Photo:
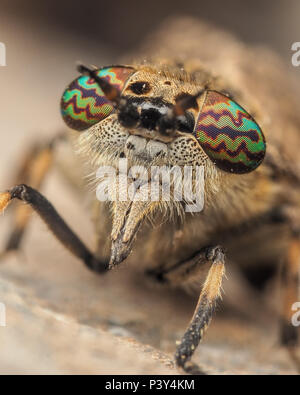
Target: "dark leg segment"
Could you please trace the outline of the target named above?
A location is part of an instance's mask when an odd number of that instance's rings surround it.
[[[23,183],[31,185],[34,189],[39,189],[52,165],[53,159],[53,151],[56,143],[60,140],[64,138],[64,134],[59,134],[46,144],[37,144],[32,147],[24,158],[22,163],[16,176],[14,184],[17,185]],[[7,252],[18,249],[20,245],[28,223],[30,219],[31,207],[27,205],[19,205],[14,208],[14,223],[13,228],[6,243],[4,254]]]
[[[196,307],[195,312],[189,325],[177,348],[175,355],[175,360],[178,367],[182,368],[189,373],[202,374],[201,370],[194,364],[189,361],[202,338],[210,322],[216,305],[217,299],[220,297],[223,277],[225,273],[225,256],[221,247],[217,246],[218,247],[209,247],[202,250],[194,257],[189,261],[194,267],[196,260],[201,264],[210,262],[212,264],[207,276],[205,283],[202,290]]]
[[[196,348],[200,342],[211,320],[216,304],[218,298],[220,297],[223,277],[225,273],[225,256],[221,247],[210,247],[206,249],[206,260],[212,263],[212,265],[209,271],[197,304],[194,315],[189,325],[187,330],[183,336],[180,343],[177,348],[175,355],[176,364],[187,372],[190,373],[197,373],[197,369],[195,365],[189,362]]]
[[[73,232],[60,216],[50,202],[36,190],[24,184],[16,186],[7,192],[0,194],[0,213],[8,205],[10,201],[16,198],[30,205],[32,209],[36,212],[47,225],[52,232],[63,245],[74,255],[83,261],[89,269],[102,273],[108,270],[108,262],[101,261],[91,253],[78,237]]]
[[[293,304],[299,301],[300,296],[299,292],[300,282],[299,274],[300,264],[300,242],[299,238],[294,236],[291,240],[288,249],[287,258],[283,268],[282,279],[282,284],[283,300],[282,313],[280,325],[280,336],[281,344],[286,347],[299,372],[300,372],[300,352],[298,355],[296,350],[300,351],[298,347],[299,335],[299,327],[293,326],[292,321],[292,317],[295,312],[292,309]]]
[[[189,259],[178,263],[167,269],[161,269],[157,271],[149,271],[146,273],[154,277],[160,282],[175,284],[181,284],[190,279],[199,277],[204,265],[211,264],[208,274],[200,295],[194,314],[190,323],[176,350],[175,357],[176,365],[187,373],[196,374],[204,374],[198,366],[190,361],[192,356],[201,340],[210,322],[215,309],[216,303],[221,293],[222,282],[225,272],[225,256],[223,250],[220,246],[202,248]]]

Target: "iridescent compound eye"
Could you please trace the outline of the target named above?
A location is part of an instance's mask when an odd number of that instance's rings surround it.
[[[78,131],[82,131],[101,121],[111,114],[113,110],[113,105],[105,96],[98,83],[96,83],[94,79],[84,75],[81,75],[70,84],[64,92],[61,101],[61,111],[63,119],[69,127]],[[97,70],[96,75],[101,78],[105,79],[114,86],[121,92],[129,76],[134,73],[134,69],[130,67],[120,66],[113,66]]]
[[[260,165],[264,158],[266,150],[266,145],[264,136],[259,126],[250,115],[242,107],[232,100],[220,93],[215,91],[206,91],[203,105],[195,127],[195,134],[198,141],[205,152],[216,166],[225,171],[235,173],[245,173],[253,171]]]

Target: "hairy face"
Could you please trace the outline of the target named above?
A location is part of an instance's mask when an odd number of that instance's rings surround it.
[[[124,73],[120,66],[90,72],[90,79],[81,81],[81,77],[74,81],[66,90],[62,101],[63,115],[67,123],[72,126],[73,121],[81,132],[78,141],[78,151],[82,153],[95,171],[102,166],[112,166],[120,175],[120,159],[126,159],[129,167],[142,166],[148,172],[146,178],[155,166],[171,168],[175,166],[183,169],[182,175],[187,167],[204,169],[204,180],[200,189],[195,177],[191,177],[192,195],[197,196],[201,191],[205,196],[205,205],[226,213],[236,199],[241,201],[251,188],[254,177],[244,173],[249,173],[256,169],[262,161],[265,153],[265,140],[260,128],[248,112],[230,98],[222,93],[222,89],[207,72],[190,74],[175,66],[140,66],[132,68],[125,68],[126,81],[121,80]],[[110,192],[113,219],[111,264],[118,264],[129,255],[134,237],[144,220],[155,213],[168,213],[168,220],[176,214],[184,218],[183,207],[186,201],[176,199],[177,195],[171,194],[169,201],[165,201],[160,194],[158,199],[154,200],[148,195],[143,199],[135,200],[136,194],[143,189],[145,177],[137,187],[135,176],[129,176],[126,172],[127,181],[126,188],[134,187],[134,199],[121,199],[116,191],[120,186],[117,182]],[[70,119],[70,114],[76,116],[77,104],[82,105],[84,109],[82,120]],[[173,176],[171,188],[177,191],[177,178]],[[239,196],[233,196],[231,190],[239,190]],[[98,186],[104,188],[102,180],[97,179]],[[103,78],[109,78],[109,83],[105,82]],[[81,98],[76,98],[79,90]],[[97,84],[102,88],[99,92]],[[114,86],[111,81],[117,81]],[[122,86],[119,90],[115,86]],[[160,187],[164,183],[160,180]]]
[[[107,165],[118,168],[119,160],[126,158],[129,166],[141,165],[148,170],[154,165],[171,167],[176,166],[206,166],[209,160],[193,134],[195,122],[201,101],[201,97],[185,113],[172,128],[171,132],[160,127],[160,119],[171,113],[176,101],[195,94],[204,87],[196,84],[185,73],[169,69],[164,71],[146,67],[134,73],[127,81],[121,94],[121,104],[123,99],[126,104],[124,110],[114,112],[79,135],[79,149],[92,164],[94,170]],[[182,202],[174,201],[171,196],[171,201],[131,201],[124,202],[117,200],[112,202],[112,212],[113,216],[111,264],[118,264],[129,254],[134,236],[145,218],[158,211],[165,211],[182,213]],[[133,113],[126,113],[128,104],[134,109]],[[138,122],[134,123],[135,109],[138,114]],[[128,179],[129,187],[133,181]]]
[[[201,97],[195,104],[194,108],[190,108],[178,123],[172,133],[163,132],[159,127],[159,122],[162,117],[171,111],[177,100],[186,96],[193,95],[203,88],[189,80],[187,76],[179,72],[155,70],[148,67],[135,73],[127,81],[122,93],[122,98],[137,110],[140,120],[138,125],[131,125],[130,118],[127,122],[126,114],[114,112],[102,121],[93,126],[86,132],[80,136],[80,144],[89,151],[90,157],[96,165],[107,162],[111,163],[120,158],[127,158],[132,165],[139,164],[150,166],[154,163],[183,166],[203,165],[207,162],[208,158],[193,134],[195,122],[201,103]]]
[[[88,76],[81,76],[68,86],[62,98],[62,114],[68,125],[80,131],[88,131],[80,142],[85,142],[85,137],[91,135],[101,140],[94,151],[101,155],[104,151],[108,154],[113,150],[113,156],[120,155],[134,161],[135,159],[150,163],[159,158],[166,164],[174,164],[174,159],[177,165],[186,164],[195,165],[208,163],[207,158],[219,169],[229,173],[242,174],[252,172],[261,164],[265,156],[266,146],[264,135],[259,126],[247,111],[215,86],[212,90],[212,83],[199,78],[199,74],[189,74],[176,67],[163,67],[155,68],[147,66],[138,67],[117,66],[96,70],[92,70],[82,66],[83,72],[88,72]],[[126,138],[124,150],[117,150]],[[131,135],[140,137],[140,139],[132,139]],[[203,73],[207,79],[209,73]],[[90,146],[95,148],[95,142]]]

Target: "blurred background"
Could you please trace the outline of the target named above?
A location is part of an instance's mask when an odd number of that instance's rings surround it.
[[[0,0],[0,41],[6,45],[7,67],[0,67],[0,191],[10,187],[15,169],[24,150],[32,141],[45,139],[60,131],[64,126],[59,109],[60,96],[65,87],[76,75],[75,64],[78,60],[100,66],[118,62],[119,58],[131,52],[143,44],[143,40],[167,18],[173,16],[193,16],[229,31],[246,43],[269,47],[281,56],[288,71],[300,77],[300,69],[291,66],[291,44],[300,40],[300,0],[148,0],[78,1]],[[172,354],[175,342],[180,336],[192,314],[194,302],[182,294],[173,295],[173,301],[165,293],[155,292],[131,281],[126,266],[104,279],[90,273],[49,235],[41,221],[33,216],[21,255],[11,257],[0,268],[0,302],[6,303],[8,328],[0,328],[0,372],[81,372],[155,373],[168,372],[140,352],[128,351],[126,343],[114,349],[112,335],[132,337]],[[274,356],[273,352],[277,352],[272,340],[265,342],[269,329],[258,327],[257,310],[249,332],[249,321],[239,318],[234,336],[235,317],[229,322],[220,318],[212,323],[212,329],[201,349],[201,361],[214,371],[247,372],[275,373],[279,371],[294,372],[282,354]],[[42,190],[88,245],[92,247],[92,226],[88,216],[82,209],[82,204],[55,173],[51,173]],[[2,247],[9,225],[9,214],[1,218],[0,235]],[[255,349],[262,350],[258,359]],[[135,295],[130,289],[137,286]],[[251,350],[249,344],[256,345]],[[276,321],[273,326],[276,333]]]
[[[299,38],[300,29],[299,24],[300,5],[298,0],[229,0],[225,1],[217,0],[211,2],[204,0],[162,0],[141,1],[135,0],[117,0],[111,1],[93,0],[87,1],[65,0],[59,1],[17,0],[13,1],[3,0],[0,2],[1,8],[1,35],[5,34],[3,23],[8,17],[12,24],[21,24],[33,34],[53,36],[60,36],[62,41],[69,39],[80,49],[81,40],[87,40],[96,50],[99,44],[106,46],[113,55],[117,56],[132,49],[139,44],[148,33],[153,30],[167,17],[174,15],[185,15],[198,17],[237,34],[243,40],[250,43],[266,44],[284,55],[289,54],[291,43]]]

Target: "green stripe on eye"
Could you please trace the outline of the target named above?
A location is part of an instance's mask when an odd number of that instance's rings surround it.
[[[205,152],[215,165],[225,171],[235,173],[246,173],[252,171],[258,167],[264,159],[266,148],[265,138],[259,126],[249,114],[240,106],[232,100],[218,92],[212,91],[207,91],[203,106],[198,118],[195,129],[195,134],[198,141]]]
[[[114,108],[111,102],[107,100],[103,92],[97,83],[92,78],[85,76],[80,76],[71,83],[63,93],[61,101],[61,113],[63,118],[67,125],[73,129],[80,131],[84,130],[99,122],[104,119],[112,113]],[[105,79],[119,89],[121,93],[128,78],[135,71],[130,67],[122,66],[113,66],[100,69],[96,72],[98,76]]]

